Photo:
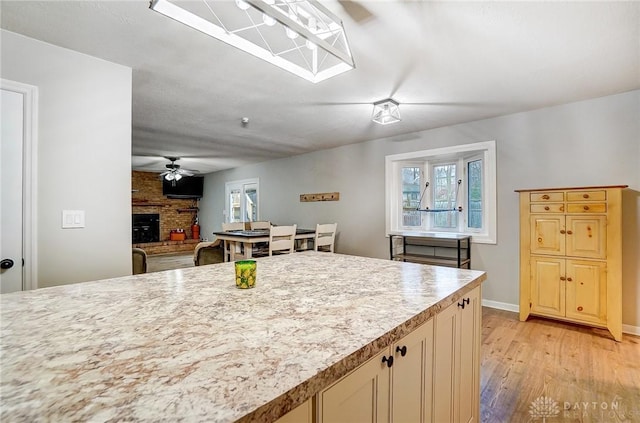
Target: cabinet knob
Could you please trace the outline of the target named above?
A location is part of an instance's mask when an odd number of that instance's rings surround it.
[[[562,234],[565,234],[567,232],[564,230],[560,230],[561,235]]]
[[[401,346],[397,346],[396,348],[396,352],[400,352],[401,356],[404,357],[406,355],[407,351],[407,347],[405,346],[399,347]]]
[[[392,367],[394,359],[393,360],[393,356],[388,356],[390,357],[383,356],[382,361],[382,363],[386,363],[388,368]]]
[[[585,194],[587,193],[583,194],[583,198],[587,199],[588,197],[589,199],[589,194]]]
[[[563,276],[561,276],[560,279],[561,281],[565,281],[567,279]]]
[[[573,234],[574,233],[570,230],[569,229],[566,233],[569,235]]]
[[[550,198],[549,195],[545,194],[546,195],[542,195],[542,199],[547,200]]]
[[[583,205],[583,209],[586,210],[584,211],[589,210],[589,206],[585,205],[584,207]]]
[[[470,301],[469,297],[462,300],[462,302],[457,304],[457,305],[463,309],[464,309],[466,304],[468,305]]]
[[[577,307],[577,311],[583,311],[583,307],[582,306],[578,306],[580,307]]]
[[[567,279],[565,279],[569,282],[572,282],[572,278],[571,277],[567,277]]]
[[[549,206],[545,206],[544,209],[546,211],[548,211],[550,209]]]

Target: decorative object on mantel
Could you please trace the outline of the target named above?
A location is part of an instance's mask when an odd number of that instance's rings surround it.
[[[462,212],[463,210],[462,206],[455,206],[450,208],[430,209],[429,207],[421,208],[423,197],[425,192],[429,185],[429,182],[427,181],[420,197],[418,204],[420,206],[415,211],[426,212]],[[459,190],[462,180],[458,178],[457,182],[456,195],[454,199],[453,203],[457,203],[457,201]]]
[[[329,193],[324,193],[302,194],[300,196],[300,202],[307,202],[330,201],[339,201],[340,196],[339,192],[333,192]]]
[[[152,0],[150,4],[151,9],[217,39],[314,83],[322,81],[355,68],[354,62],[341,19],[315,0],[268,0],[204,1],[205,7],[201,7],[201,2],[180,2],[179,6],[170,0]]]
[[[170,240],[173,241],[184,241],[186,238],[186,234],[183,229],[174,229],[176,230],[171,230],[170,235]]]

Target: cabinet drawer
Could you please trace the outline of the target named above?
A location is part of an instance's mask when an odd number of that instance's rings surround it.
[[[531,204],[530,209],[531,213],[564,213],[564,203],[550,203],[548,204]]]
[[[535,193],[530,193],[530,202],[553,202],[564,201],[564,192],[537,192]]]
[[[580,204],[577,203],[573,204],[567,204],[567,213],[606,213],[607,210],[606,203],[584,203]]]
[[[606,201],[606,191],[602,190],[596,191],[567,191],[567,201]]]

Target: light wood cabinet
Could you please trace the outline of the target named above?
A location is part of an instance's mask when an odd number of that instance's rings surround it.
[[[520,320],[524,321],[532,314],[607,328],[616,340],[622,340],[622,326],[621,233],[621,192],[627,185],[612,186],[531,190],[519,190],[520,202]]]
[[[319,421],[326,423],[418,422],[431,422],[433,335],[433,320],[429,320],[411,333],[384,350],[319,394]]]
[[[314,423],[313,414],[312,399],[309,399],[291,411],[278,419],[275,423]]]
[[[439,313],[430,320],[341,379],[318,395],[319,412],[317,421],[325,423],[349,423],[390,422],[394,423],[459,422],[479,422],[479,379],[481,312],[481,288],[477,287]],[[389,367],[390,357],[393,363]]]
[[[433,422],[479,422],[479,352],[481,329],[481,310],[480,289],[475,289],[456,302],[435,316],[434,340],[436,347],[434,354],[434,390],[433,401],[434,409]]]

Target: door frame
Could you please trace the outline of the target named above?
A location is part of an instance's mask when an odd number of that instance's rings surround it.
[[[244,195],[245,191],[244,189],[245,185],[256,184],[257,188],[257,194],[256,203],[258,209],[257,216],[257,220],[260,220],[261,209],[260,204],[259,178],[251,178],[247,179],[239,180],[225,182],[225,201],[224,218],[224,222],[231,222],[231,205],[229,200],[230,194],[231,189],[235,187],[240,186],[242,190],[242,194]],[[241,206],[241,216],[246,212],[245,206]],[[244,199],[243,202],[244,205]]]
[[[23,190],[22,194],[23,210],[22,220],[23,224],[23,255],[24,263],[22,267],[23,273],[23,290],[37,289],[38,274],[37,247],[37,235],[38,231],[37,224],[37,184],[38,116],[38,87],[1,78],[0,83],[0,89],[14,92],[22,95],[24,100],[23,157]]]

